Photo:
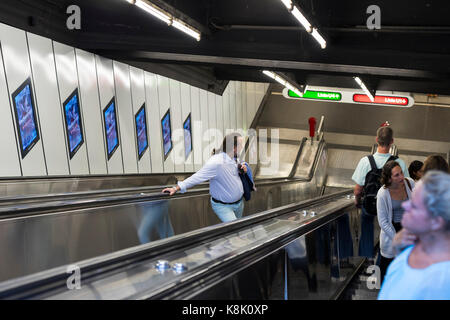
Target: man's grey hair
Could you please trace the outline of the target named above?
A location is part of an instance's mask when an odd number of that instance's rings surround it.
[[[424,203],[427,209],[432,216],[436,217],[440,216],[445,220],[446,224],[446,230],[450,232],[450,174],[445,173],[440,171],[432,170],[427,172],[421,180],[423,183],[423,195]]]

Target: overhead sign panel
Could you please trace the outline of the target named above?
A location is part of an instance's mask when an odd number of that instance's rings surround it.
[[[288,89],[288,93],[289,97],[298,98],[310,99],[329,100],[336,101],[340,101],[342,97],[342,94],[338,92],[334,92],[316,91],[308,90],[304,93],[302,97],[301,97],[294,92]]]
[[[401,108],[412,107],[414,104],[414,99],[411,93],[387,91],[377,91],[377,94],[374,98],[374,102],[372,102],[368,96],[361,90],[348,88],[327,87],[315,86],[308,86],[308,90],[301,97],[294,92],[285,88],[283,89],[282,94],[285,98],[298,100],[313,101],[324,101],[340,103],[346,103],[362,105],[380,106],[403,107]]]
[[[361,94],[354,94],[353,97],[353,101],[356,102],[362,103],[379,104],[386,104],[390,105],[407,106],[409,101],[410,100],[406,97],[396,96],[385,96],[377,95],[374,97],[374,101],[372,102],[367,95]]]

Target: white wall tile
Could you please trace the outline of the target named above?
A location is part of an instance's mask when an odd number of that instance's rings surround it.
[[[136,123],[135,118],[140,108],[144,105],[146,100],[145,89],[144,71],[140,69],[130,66],[131,93],[132,98],[133,114],[132,112],[133,117],[132,122],[133,120],[135,131],[136,129]],[[138,154],[137,133],[135,133],[136,155],[138,163],[138,173],[151,173],[151,168],[150,153],[148,145],[149,145],[149,134],[147,117],[148,113],[148,107],[149,106],[145,105],[146,122],[147,140],[147,151],[146,149],[139,160]]]
[[[13,120],[12,110],[10,105],[10,101],[3,64],[3,60],[1,52],[1,40],[0,43],[0,150],[2,150],[2,155],[0,158],[0,177],[10,177],[21,176],[21,170],[18,149],[18,143],[16,142],[16,138]]]
[[[102,121],[103,133],[105,141],[105,154],[107,160],[107,145],[105,136],[104,121],[104,115],[103,111],[108,105],[112,98],[115,98],[114,75],[113,73],[112,60],[108,59],[98,56],[96,56],[96,66],[97,72],[98,86],[100,101],[100,109],[102,113]],[[118,128],[119,132],[118,133],[119,143],[118,147],[107,162],[108,174],[123,174],[122,148],[120,140],[120,128]],[[115,101],[116,105],[116,115],[118,118],[117,111],[117,101]]]
[[[200,89],[195,87],[190,86],[191,96],[192,121],[192,136],[193,144],[194,166],[194,171],[198,171],[201,167],[203,162],[202,149],[203,151],[203,124],[201,119],[200,102]]]
[[[74,90],[78,88],[78,76],[76,67],[75,54],[74,48],[57,42],[53,42],[56,66],[56,71],[61,103],[64,103],[68,97],[72,94]],[[88,163],[86,143],[84,142],[69,162],[71,175],[84,175],[89,174],[89,167]],[[86,139],[84,132],[84,120],[83,103],[78,93],[79,104],[81,116],[81,121],[83,129],[83,137]],[[70,146],[67,141],[67,145],[68,151]],[[65,119],[64,122],[64,128],[66,128]],[[65,111],[62,109],[63,115]]]
[[[200,89],[200,115],[202,123],[202,127],[203,131],[201,134],[202,138],[202,160],[203,164],[209,159],[212,150],[208,150],[210,141],[209,122],[208,93],[204,90]]]
[[[79,82],[79,94],[83,103],[84,129],[86,136],[86,143],[88,151],[89,166],[91,174],[107,174],[107,157],[106,159],[102,114],[99,98],[99,92],[96,71],[95,55],[91,53],[82,50],[76,49],[75,53],[76,57]]]
[[[237,128],[237,112],[236,91],[236,82],[234,81],[230,81],[228,85],[229,89],[229,94],[230,114],[230,127],[234,132]]]
[[[25,158],[20,160],[22,169],[23,176],[46,176],[47,172],[42,141],[44,140],[40,131],[39,114],[39,108],[34,95],[35,88],[31,74],[31,70],[26,35],[24,31],[1,24],[0,25],[0,42],[2,47],[2,51],[8,88],[10,97],[13,92],[28,79],[31,79],[32,89],[36,112],[36,120],[40,136],[39,140],[28,153]],[[13,104],[11,101],[11,108],[13,108]],[[16,135],[20,133],[16,132]]]
[[[66,134],[64,123],[61,100],[59,95],[52,41],[49,39],[29,33],[27,35],[34,82],[36,99],[39,106],[40,120],[47,166],[48,171],[48,175],[66,175],[70,174],[69,167]]]
[[[243,97],[242,90],[242,83],[240,82],[235,82],[236,88],[235,94],[236,102],[236,117],[237,121],[236,126],[236,130],[243,130],[244,128],[244,112],[242,100],[242,95]]]
[[[157,75],[157,77],[160,108],[160,120],[163,118],[167,111],[171,109],[170,98],[170,94],[169,79],[165,77]],[[171,173],[175,171],[173,156],[174,151],[173,148],[173,140],[172,143],[172,150],[167,154],[167,158],[164,162],[164,173]],[[170,112],[170,118],[172,134],[173,136],[173,118],[171,110]],[[162,139],[161,142],[162,144]],[[163,156],[164,158],[164,153]]]
[[[182,115],[182,119],[181,117],[183,127],[184,129],[184,123],[190,113],[191,115],[191,143],[194,143],[192,135],[193,130],[192,125],[193,127],[193,117],[191,107],[191,87],[187,84],[181,82],[181,93]],[[194,149],[192,146],[192,150],[186,159],[186,147],[183,142],[183,148],[184,152],[183,154],[185,161],[185,172],[194,172],[194,167],[193,163],[194,159]],[[184,136],[183,141],[184,143]],[[186,132],[183,133],[186,134]]]
[[[175,168],[175,172],[184,172],[184,162],[185,158],[184,153],[184,133],[182,125],[182,110],[181,99],[182,101],[180,82],[171,79],[169,80],[170,92],[170,99],[172,122],[172,138],[174,147],[173,152],[173,157]]]
[[[256,112],[256,96],[255,83],[251,82],[246,82],[247,88],[246,101],[247,99],[247,128],[250,127],[251,123],[252,123],[254,116]]]
[[[119,127],[122,146],[122,153],[124,169],[124,173],[129,174],[138,173],[137,163],[136,137],[134,126],[134,120],[131,102],[131,91],[130,82],[129,65],[114,61],[113,66],[116,94],[116,99]]]
[[[157,76],[151,73],[145,72],[146,103],[148,108],[147,119],[149,134],[150,155],[151,161],[152,173],[164,173],[162,143],[160,107],[159,100]]]

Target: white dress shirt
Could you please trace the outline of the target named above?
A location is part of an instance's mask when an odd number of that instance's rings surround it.
[[[230,158],[226,153],[222,152],[212,156],[200,170],[190,177],[178,183],[181,193],[184,193],[189,188],[208,180],[210,181],[210,195],[217,200],[227,203],[232,203],[241,199],[244,193],[242,184],[238,172],[237,163]]]

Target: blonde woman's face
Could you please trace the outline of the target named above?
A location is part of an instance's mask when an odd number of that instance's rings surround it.
[[[430,231],[431,223],[432,216],[428,212],[425,205],[423,197],[423,184],[419,181],[412,193],[411,200],[405,201],[402,204],[404,212],[401,223],[403,227],[407,229],[411,232],[417,234],[425,233]]]

